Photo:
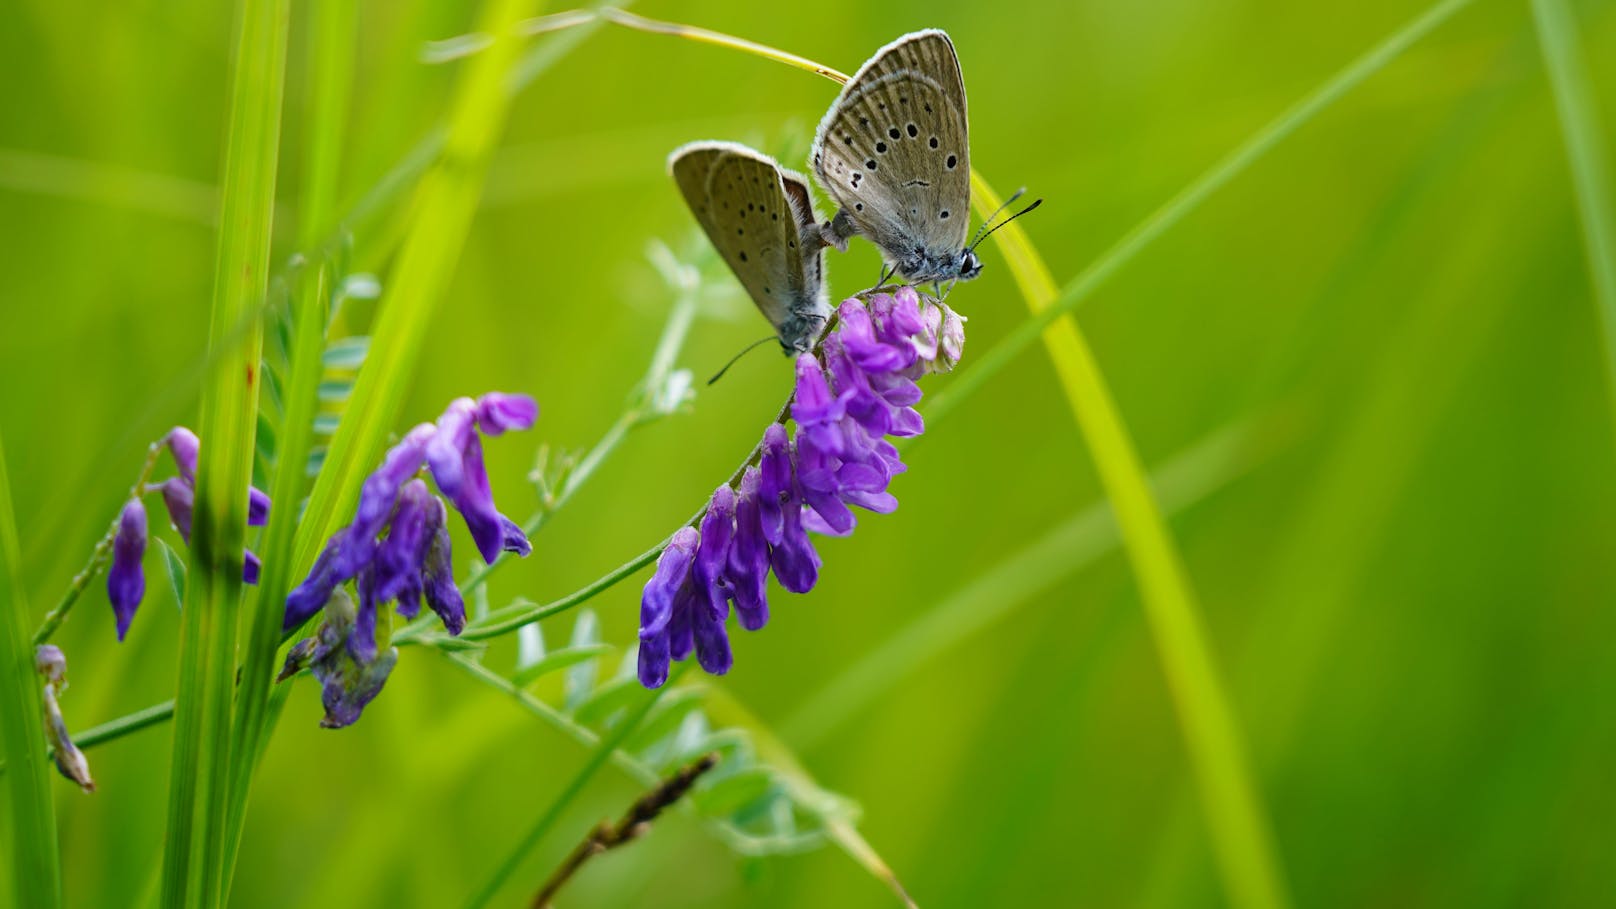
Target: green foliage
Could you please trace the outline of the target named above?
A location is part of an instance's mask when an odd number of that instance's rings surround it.
[[[769,630],[736,638],[737,670],[724,680],[685,680],[649,703],[623,680],[638,583],[657,548],[754,441],[786,390],[789,369],[756,353],[664,426],[630,419],[622,398],[668,309],[654,277],[633,263],[647,236],[679,236],[690,224],[660,166],[669,147],[700,136],[799,146],[832,93],[823,81],[716,48],[588,24],[541,39],[496,93],[512,97],[511,134],[491,155],[475,219],[445,220],[432,280],[403,289],[400,240],[418,229],[421,175],[441,173],[450,130],[432,126],[484,56],[421,67],[425,43],[477,27],[455,6],[316,4],[293,51],[278,251],[288,263],[255,306],[266,331],[252,473],[296,517],[308,483],[279,462],[307,430],[309,467],[332,469],[313,516],[280,551],[274,524],[254,542],[285,591],[388,436],[466,392],[533,391],[545,409],[535,443],[566,453],[536,467],[535,555],[468,574],[468,596],[507,605],[481,613],[461,641],[411,625],[399,670],[359,727],[316,731],[313,685],[285,684],[232,718],[232,769],[259,767],[251,809],[233,772],[225,827],[241,837],[232,904],[455,904],[543,813],[556,817],[509,887],[522,897],[580,834],[686,755],[717,748],[727,764],[647,839],[574,882],[578,903],[741,906],[890,905],[890,898],[833,852],[756,860],[832,843],[887,880],[867,834],[926,906],[1039,904],[1055,891],[1090,905],[1196,906],[1220,900],[1216,855],[1159,665],[1103,496],[1050,369],[1028,351],[1055,319],[1077,312],[1136,452],[1130,484],[1156,498],[1200,600],[1204,650],[1214,652],[1299,905],[1333,907],[1412,899],[1470,905],[1595,905],[1613,887],[1604,779],[1616,742],[1595,717],[1616,679],[1609,539],[1616,538],[1608,391],[1593,321],[1608,305],[1608,165],[1616,21],[1604,3],[1440,4],[1406,27],[1407,6],[1376,2],[1328,17],[1289,5],[1035,4],[856,8],[832,1],[807,18],[697,5],[646,12],[724,29],[851,69],[880,42],[924,24],[954,32],[971,89],[974,162],[1003,187],[1023,182],[1049,202],[1021,225],[1048,267],[1055,304],[1031,321],[1013,298],[1032,261],[1010,246],[949,300],[972,320],[960,371],[927,384],[928,442],[907,450],[901,512],[823,546],[825,580],[810,598],[779,597]],[[26,92],[0,162],[5,299],[20,301],[0,375],[21,536],[13,576],[50,604],[103,530],[144,444],[177,421],[195,425],[206,295],[223,93],[230,26],[220,7],[183,2],[165,18],[73,17],[19,6],[4,71]],[[98,583],[56,633],[74,663],[73,723],[105,791],[61,801],[69,904],[118,905],[145,891],[161,845],[168,733],[130,735],[172,716],[175,613],[147,604],[123,648],[114,648]],[[704,375],[763,329],[743,301],[713,301],[685,356]],[[244,601],[243,678],[260,678],[277,593]],[[489,446],[495,489],[522,510],[529,449]],[[372,320],[402,296],[424,314],[417,356]],[[867,249],[829,260],[839,296],[875,277]],[[332,55],[313,19],[347,13],[362,51]],[[313,358],[291,313],[311,299],[326,308]],[[867,817],[817,786],[804,767],[868,805]],[[175,555],[155,546],[147,567],[177,581]],[[8,753],[8,792],[35,772]],[[1160,457],[1212,432],[1187,461]],[[7,706],[6,747],[27,730]],[[545,66],[557,77],[513,94]],[[365,369],[393,384],[366,392]]]

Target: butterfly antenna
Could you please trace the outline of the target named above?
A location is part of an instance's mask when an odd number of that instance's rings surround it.
[[[978,244],[986,239],[998,230],[1020,217],[1031,212],[1040,206],[1043,201],[1041,198],[1000,222],[974,241],[970,248],[973,250]]]
[[[705,383],[710,386],[715,383],[737,362],[745,355],[755,348],[777,338],[771,335],[749,344],[734,356],[715,374]]]
[[[1020,187],[1013,193],[996,209],[986,218],[978,229],[977,234],[967,248],[974,248],[977,243],[996,217],[1022,197],[1027,191],[1025,187]]]

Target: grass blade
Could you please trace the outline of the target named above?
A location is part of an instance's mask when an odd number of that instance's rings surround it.
[[[0,444],[0,596],[4,596],[4,628],[0,630],[0,750],[9,772],[11,859],[14,892],[17,906],[58,907],[61,903],[61,870],[40,699],[40,678],[35,670],[34,649],[30,642],[26,593],[20,575],[19,549],[3,444]]]
[[[1005,618],[1008,614],[1036,600],[1038,594],[1113,551],[1120,542],[1111,511],[1103,501],[1086,508],[928,609],[811,694],[781,727],[781,736],[803,750],[817,746],[846,720],[877,701],[917,668]],[[1243,422],[1215,432],[1166,462],[1152,477],[1169,512],[1192,505],[1244,474],[1272,451],[1288,428],[1265,423]]]
[[[1616,409],[1616,210],[1608,155],[1603,140],[1590,73],[1581,52],[1575,20],[1565,0],[1533,0],[1532,7],[1538,36],[1566,148],[1595,299],[1604,328],[1604,353],[1613,405]]]
[[[1247,751],[1206,636],[1198,600],[1130,436],[1092,352],[1076,323],[1068,314],[1044,325],[1043,337],[1075,419],[1085,439],[1120,528],[1124,546],[1137,579],[1148,623],[1156,642],[1212,828],[1214,845],[1232,905],[1255,909],[1277,909],[1289,903],[1264,810],[1248,764]],[[1013,222],[995,234],[1034,318],[1054,311],[1058,296],[1049,272],[1019,224]],[[985,216],[1000,205],[998,198],[981,178],[973,173],[973,204]]]
[[[1051,301],[985,353],[972,359],[970,368],[958,371],[948,386],[930,398],[927,418],[937,418],[977,391],[998,371],[1013,361],[1051,325],[1081,305],[1113,275],[1222,188],[1308,122],[1470,4],[1474,0],[1443,0],[1352,62],[1248,138],[1144,219],[1056,294],[1046,294]],[[1023,293],[1053,291],[1047,268],[1027,261],[1026,236],[1019,223],[1013,222],[994,235]],[[973,177],[974,190],[986,186]],[[977,202],[997,201],[978,197]]]
[[[378,458],[399,411],[408,383],[399,379],[410,374],[465,241],[476,208],[491,151],[502,130],[510,99],[505,87],[517,58],[519,40],[513,34],[514,25],[530,13],[535,0],[492,0],[485,11],[482,31],[496,36],[488,51],[472,60],[457,89],[441,156],[423,179],[412,208],[414,213],[385,293],[372,337],[370,354],[354,386],[352,396],[309,499],[296,551],[295,565],[309,565],[318,546],[354,505],[361,480]]]
[[[199,430],[204,442],[197,478],[197,494],[179,653],[180,663],[162,890],[166,906],[212,906],[222,900],[224,829],[230,778],[229,735],[234,687],[237,620],[243,590],[242,565],[246,525],[246,493],[252,471],[262,329],[256,314],[267,287],[289,10],[289,0],[242,0],[238,13],[209,350],[211,366],[203,389]]]
[[[227,893],[243,826],[252,780],[267,722],[275,659],[282,636],[285,597],[293,584],[293,547],[298,524],[298,505],[306,485],[305,467],[311,446],[319,386],[325,363],[325,329],[332,272],[327,262],[309,262],[301,273],[290,303],[294,335],[290,359],[291,376],[278,435],[280,445],[270,497],[278,504],[264,536],[263,572],[246,649],[230,746],[233,765],[226,829],[225,889]],[[298,241],[300,248],[313,248],[332,221],[357,38],[357,4],[352,0],[330,0],[310,6],[308,28],[311,64],[308,80],[309,138],[305,158]]]

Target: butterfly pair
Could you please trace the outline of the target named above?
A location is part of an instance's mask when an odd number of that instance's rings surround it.
[[[827,245],[845,251],[849,237],[859,233],[875,243],[894,272],[917,284],[976,278],[982,265],[965,240],[969,221],[970,175],[965,91],[956,54],[948,35],[937,29],[907,34],[878,51],[844,87],[817,130],[809,159],[818,182],[840,209],[830,221],[817,222],[807,181],[760,152],[731,142],[705,141],[687,144],[671,153],[668,167],[702,227],[789,351],[810,349],[831,312],[825,293],[823,250]]]

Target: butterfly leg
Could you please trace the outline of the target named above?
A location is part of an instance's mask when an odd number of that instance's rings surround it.
[[[838,252],[846,252],[848,245],[848,240],[858,232],[844,210],[839,210],[835,216],[818,226],[818,239],[822,246],[835,248]]]

